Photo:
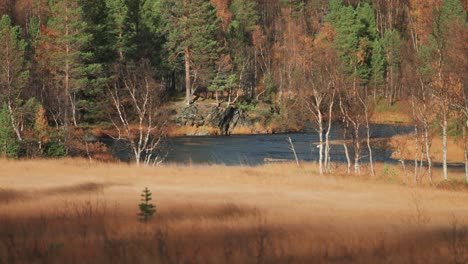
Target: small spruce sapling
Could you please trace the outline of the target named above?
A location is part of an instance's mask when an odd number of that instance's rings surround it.
[[[150,190],[146,187],[145,188],[142,192],[141,197],[141,202],[143,202],[139,204],[139,208],[140,212],[138,213],[139,219],[140,221],[144,222],[148,222],[154,214],[156,210],[155,206],[151,203],[150,202],[152,199],[152,194]]]

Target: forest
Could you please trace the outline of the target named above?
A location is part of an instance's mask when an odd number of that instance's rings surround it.
[[[154,0],[1,0],[0,5],[0,107],[0,153],[7,158],[35,157],[85,156],[104,148],[97,143],[88,143],[89,131],[97,127],[112,130],[112,137],[127,140],[137,163],[155,164],[159,158],[153,154],[167,133],[171,113],[170,106],[175,104],[189,107],[201,100],[210,99],[218,108],[234,107],[246,112],[260,105],[268,105],[275,116],[274,122],[288,127],[309,122],[319,136],[319,173],[331,172],[329,135],[332,126],[338,123],[343,127],[343,144],[348,161],[347,172],[360,173],[362,159],[369,160],[370,174],[375,175],[372,158],[371,119],[378,106],[391,107],[400,102],[407,104],[413,133],[415,181],[419,178],[418,167],[427,166],[428,178],[432,180],[431,137],[440,136],[443,142],[443,178],[448,180],[447,157],[451,138],[461,138],[464,145],[465,168],[468,182],[468,153],[467,138],[468,116],[468,44],[467,1],[457,0]],[[368,149],[370,156],[362,157],[361,149]]]

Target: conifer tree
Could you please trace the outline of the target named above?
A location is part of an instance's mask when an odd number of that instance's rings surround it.
[[[377,34],[375,19],[372,8],[368,3],[359,4],[355,9],[352,5],[344,6],[341,0],[332,0],[330,3],[330,12],[326,20],[330,22],[337,32],[335,39],[335,45],[342,61],[343,71],[351,76],[355,78],[360,78],[361,84],[365,84],[371,77],[372,46]]]
[[[136,48],[135,43],[131,43],[136,33],[135,25],[130,24],[130,11],[126,0],[106,0],[106,5],[109,13],[108,17],[111,31],[115,39],[114,42],[114,49],[117,53],[120,61],[124,61],[128,54],[133,52]]]
[[[47,24],[47,29],[45,33],[43,46],[47,47],[43,52],[50,68],[48,69],[54,77],[60,100],[60,103],[64,105],[63,122],[66,127],[70,122],[75,126],[78,126],[78,121],[77,112],[79,107],[78,102],[80,94],[85,86],[86,81],[85,74],[89,71],[89,67],[83,61],[92,54],[83,52],[83,46],[91,41],[91,35],[85,32],[86,28],[86,24],[82,19],[82,10],[78,3],[78,0],[54,0],[50,2],[50,17]]]
[[[372,84],[374,87],[374,97],[377,96],[377,88],[382,86],[385,82],[384,78],[385,70],[385,61],[382,44],[380,39],[375,39],[373,43],[372,52]]]
[[[386,63],[386,78],[387,76],[386,84],[388,88],[386,90],[386,96],[388,99],[389,104],[393,104],[395,102],[400,81],[401,55],[401,39],[398,31],[394,30],[387,30],[384,34],[382,41],[383,45]]]
[[[26,42],[21,39],[21,29],[17,26],[13,26],[9,17],[5,15],[0,20],[0,99],[0,103],[6,105],[10,116],[11,125],[15,132],[17,139],[21,141],[22,139],[19,129],[18,118],[17,116],[18,112],[16,111],[20,103],[20,95],[26,84],[29,72],[26,69],[25,50],[26,46]]]
[[[1,111],[0,112],[0,157],[14,158],[17,157],[18,148],[19,146],[17,141],[14,137],[14,132],[11,125],[11,118],[9,110],[5,102]]]
[[[151,203],[152,198],[152,194],[150,190],[146,187],[145,188],[142,192],[141,197],[141,203],[139,204],[139,208],[140,212],[138,213],[139,219],[140,221],[144,222],[148,222],[154,214],[156,210],[155,206]]]
[[[259,19],[259,16],[256,10],[257,6],[255,1],[249,0],[234,0],[229,7],[233,15],[233,19],[228,28],[228,44],[229,52],[231,56],[233,64],[233,70],[237,76],[239,84],[243,89],[245,96],[249,94],[251,98],[254,96],[254,85],[255,80],[253,79],[255,70],[255,64],[252,62],[255,55],[254,53],[252,37],[253,32],[258,28],[257,24]]]
[[[214,62],[218,59],[220,50],[217,38],[219,31],[219,21],[216,16],[216,10],[209,1],[199,0],[186,0],[176,1],[164,0],[163,2],[165,25],[165,31],[167,38],[166,47],[171,53],[169,57],[174,69],[180,69],[180,62],[183,61],[185,73],[185,86],[186,90],[185,103],[190,104],[192,99],[191,98],[195,91],[197,82],[209,80],[214,77]]]

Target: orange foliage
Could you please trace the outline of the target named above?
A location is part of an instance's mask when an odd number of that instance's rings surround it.
[[[410,22],[411,20],[410,26],[412,30],[417,37],[419,41],[423,43],[427,43],[430,33],[431,35],[433,24],[433,9],[441,4],[441,0],[410,0]]]
[[[222,23],[222,28],[223,32],[227,32],[229,24],[230,24],[232,20],[232,16],[233,16],[229,9],[230,0],[210,0],[210,1],[217,10],[217,16],[221,19]]]

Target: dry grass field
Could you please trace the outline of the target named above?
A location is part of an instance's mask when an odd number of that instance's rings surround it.
[[[153,168],[144,168],[112,163],[93,163],[83,160],[66,159],[55,161],[0,161],[0,263],[254,263],[468,263],[468,192],[441,190],[426,186],[406,186],[397,181],[388,181],[340,175],[318,176],[315,164],[304,164],[301,169],[291,164],[275,164],[256,167],[192,166],[165,166]],[[139,197],[144,186],[152,190],[157,212],[150,223],[142,223],[137,220]]]

